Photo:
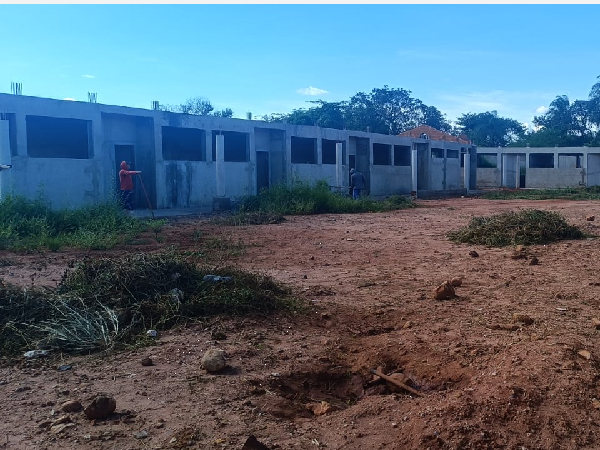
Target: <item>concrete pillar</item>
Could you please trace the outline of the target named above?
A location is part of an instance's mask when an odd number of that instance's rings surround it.
[[[316,164],[321,165],[322,165],[322,140],[323,140],[321,136],[318,136],[316,140]]]
[[[208,129],[206,130],[205,139],[205,159],[207,163],[213,162],[212,151],[213,142],[212,141],[212,129]]]
[[[215,165],[216,172],[216,193],[217,197],[225,197],[225,189],[226,177],[224,165],[224,135],[216,135],[216,167]]]
[[[501,187],[507,187],[507,158],[508,154],[501,154],[500,162],[501,172]]]
[[[344,189],[343,188],[344,183],[343,170],[343,143],[339,142],[336,145],[336,190],[342,193]]]
[[[464,188],[466,189],[467,193],[468,194],[470,190],[470,161],[469,154],[467,153],[463,155],[464,161],[464,165],[463,169],[464,173]]]
[[[518,189],[520,188],[520,158],[518,154],[516,154],[515,156],[514,154],[515,164],[515,188]]]
[[[418,180],[417,175],[418,177],[418,152],[416,148],[411,149],[411,164],[412,186],[412,192],[415,193],[417,192]]]
[[[0,120],[0,164],[12,165],[12,160],[10,147],[9,128],[9,120]],[[12,169],[0,170],[0,200],[10,191],[10,181]]]
[[[285,140],[285,158],[286,178],[288,187],[292,185],[294,181],[292,177],[291,146],[291,133],[286,129]]]

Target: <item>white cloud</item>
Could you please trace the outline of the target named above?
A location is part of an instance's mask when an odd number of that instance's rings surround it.
[[[81,76],[84,78],[93,79],[96,77],[94,75],[86,74],[85,74]]]
[[[512,118],[524,123],[526,122],[530,124],[536,111],[540,111],[534,105],[549,102],[555,95],[538,91],[525,91],[493,90],[492,91],[438,92],[429,102],[434,105],[441,111],[446,114],[451,121],[466,113],[477,113],[496,110],[500,117]]]
[[[70,101],[76,101],[76,99],[74,98],[63,98],[63,100]]]
[[[328,91],[311,86],[307,87],[309,88],[304,88],[296,90],[297,93],[302,95],[315,96],[321,95],[330,93]]]
[[[545,106],[541,106],[536,109],[536,113],[541,114],[545,114],[549,109],[549,108]]]

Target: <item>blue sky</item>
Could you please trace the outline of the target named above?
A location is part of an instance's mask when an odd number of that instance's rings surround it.
[[[23,82],[23,95],[86,100],[88,91],[97,92],[100,103],[150,108],[152,100],[174,105],[196,95],[208,98],[217,108],[232,107],[235,117],[243,117],[250,110],[254,116],[308,106],[307,100],[341,101],[356,93],[385,85],[407,89],[426,104],[435,106],[452,119],[468,112],[495,110],[502,116],[528,122],[558,95],[568,95],[570,99],[585,99],[600,72],[599,5],[175,5],[0,5],[3,43],[0,61],[0,92],[9,92],[11,81]]]

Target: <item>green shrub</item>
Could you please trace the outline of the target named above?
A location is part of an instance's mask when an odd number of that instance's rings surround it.
[[[245,197],[241,200],[239,210],[241,214],[252,212],[259,212],[280,215],[302,215],[332,213],[355,213],[387,211],[412,207],[413,205],[410,199],[397,195],[381,201],[377,201],[367,197],[363,197],[358,200],[333,192],[326,181],[322,180],[313,185],[299,182],[290,187],[283,185],[278,185],[262,191],[256,196]],[[244,222],[242,217],[239,222]]]
[[[504,200],[519,199],[538,200],[555,199],[578,200],[596,200],[600,199],[600,186],[592,186],[590,187],[577,187],[549,189],[524,189],[512,190],[504,189],[486,193],[481,197],[490,200]]]
[[[0,249],[29,250],[47,248],[52,251],[56,251],[62,247],[77,247],[89,249],[109,249],[122,241],[122,235],[134,236],[151,227],[157,234],[164,222],[158,220],[156,225],[151,225],[152,221],[141,221],[123,214],[121,207],[117,200],[73,209],[54,210],[40,198],[31,201],[21,196],[7,195],[0,202]]]

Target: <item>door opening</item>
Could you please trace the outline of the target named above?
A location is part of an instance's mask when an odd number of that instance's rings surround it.
[[[269,179],[269,153],[265,151],[257,151],[256,154],[257,192],[258,195],[263,189],[268,189],[270,184]]]

